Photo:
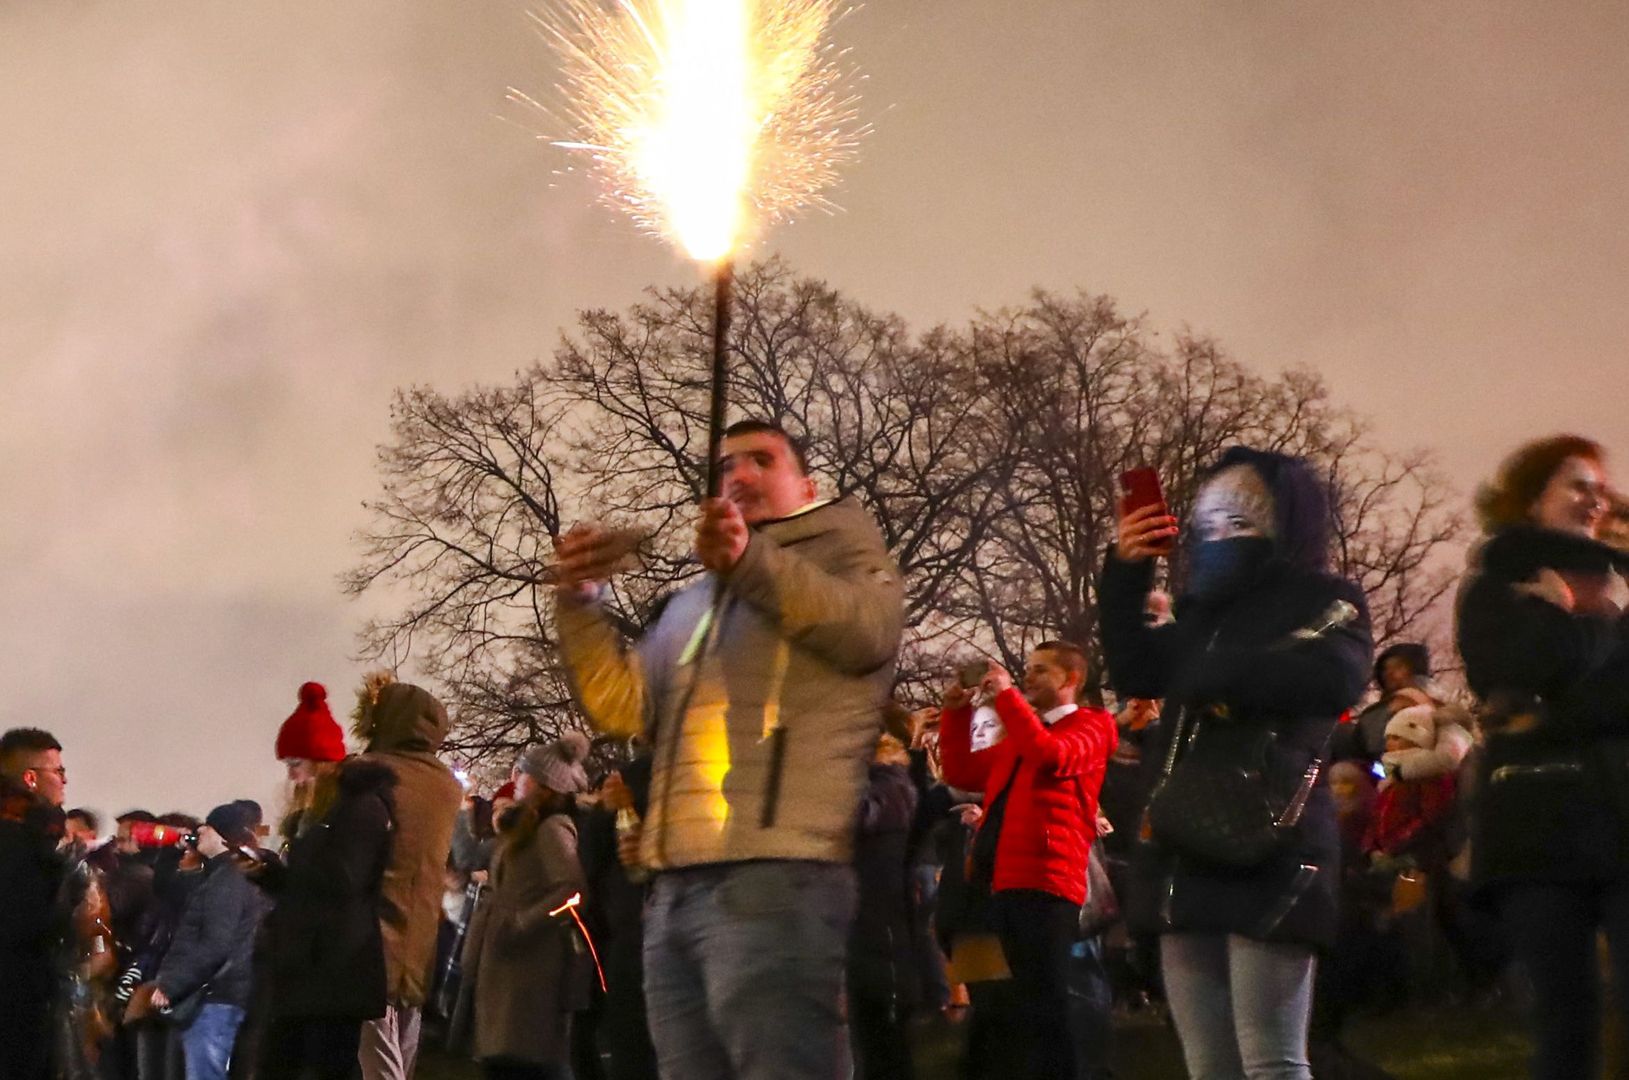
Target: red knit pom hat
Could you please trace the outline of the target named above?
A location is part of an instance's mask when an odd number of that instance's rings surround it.
[[[343,735],[328,706],[326,689],[318,682],[306,682],[298,690],[299,705],[282,725],[276,739],[276,756],[280,761],[295,758],[323,762],[338,762],[346,757]]]

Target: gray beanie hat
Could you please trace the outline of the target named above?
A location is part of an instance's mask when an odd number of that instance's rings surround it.
[[[518,768],[539,783],[562,794],[579,794],[589,789],[589,779],[583,763],[588,756],[590,745],[588,738],[580,732],[570,731],[550,743],[531,746],[523,752],[517,764]]]

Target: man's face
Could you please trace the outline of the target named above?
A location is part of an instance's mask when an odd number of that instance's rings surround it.
[[[1070,704],[1074,702],[1079,680],[1063,663],[1061,657],[1051,650],[1041,649],[1032,653],[1026,665],[1024,677],[1024,692],[1031,705],[1036,709],[1043,712],[1063,704]]]
[[[815,500],[814,481],[803,472],[791,447],[783,437],[771,432],[753,432],[725,438],[721,449],[720,468],[724,496],[734,502],[748,525],[787,517]]]
[[[97,839],[96,833],[83,818],[76,816],[71,816],[66,819],[65,826],[65,833],[70,842],[86,846],[94,844]]]
[[[1407,688],[1413,683],[1414,673],[1408,660],[1400,656],[1394,656],[1388,658],[1381,667],[1381,676],[1383,688],[1388,694]]]
[[[228,849],[228,845],[224,838],[212,827],[206,824],[200,827],[197,834],[197,850],[205,859],[212,859],[223,853]]]
[[[21,780],[25,787],[34,792],[54,807],[63,806],[66,788],[66,770],[62,763],[60,751],[56,750],[36,752],[21,773]]]

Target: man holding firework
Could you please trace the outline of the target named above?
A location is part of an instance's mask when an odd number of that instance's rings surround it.
[[[645,928],[645,978],[651,1029],[663,1076],[675,1080],[831,1080],[844,1056],[842,1004],[846,942],[856,900],[851,861],[854,817],[894,671],[902,622],[901,576],[870,516],[853,500],[818,501],[801,447],[778,425],[748,420],[727,428],[719,450],[723,497],[703,502],[694,548],[706,573],[675,596],[637,644],[627,649],[598,603],[602,585],[624,553],[612,533],[579,525],[559,542],[557,622],[560,644],[579,705],[599,730],[624,735],[647,731],[654,749],[653,777],[639,853],[654,875]]]

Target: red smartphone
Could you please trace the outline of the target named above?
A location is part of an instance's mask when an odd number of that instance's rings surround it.
[[[1166,503],[1157,471],[1150,467],[1137,467],[1121,473],[1119,478],[1122,491],[1122,515],[1129,515],[1148,506],[1156,505],[1164,507]]]
[[[1159,506],[1163,514],[1169,512],[1159,477],[1155,469],[1145,466],[1123,471],[1119,477],[1122,493],[1121,514],[1127,516],[1148,506]],[[1168,553],[1174,544],[1167,540],[1162,546],[1162,552]]]

